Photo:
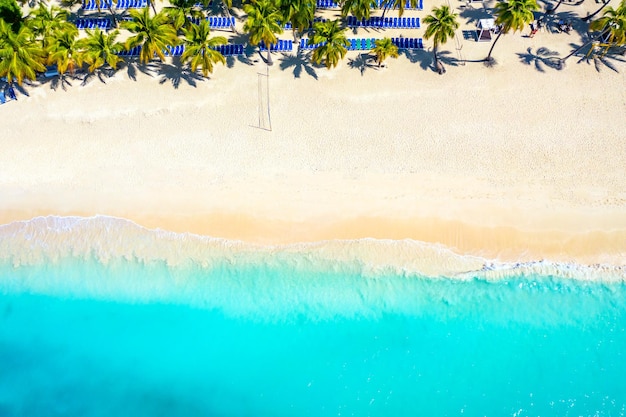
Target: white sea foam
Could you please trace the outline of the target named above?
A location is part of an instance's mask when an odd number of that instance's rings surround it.
[[[225,264],[240,265],[288,265],[296,271],[310,270],[341,271],[369,276],[377,276],[389,274],[409,276],[446,277],[461,279],[504,279],[508,277],[533,274],[587,280],[607,281],[626,280],[626,268],[622,266],[604,265],[585,265],[558,263],[543,260],[521,263],[500,262],[456,253],[444,246],[411,240],[398,241],[373,239],[337,240],[308,243],[266,246],[191,234],[147,229],[128,220],[109,216],[81,217],[46,216],[0,225],[0,261],[9,262],[15,266],[53,263],[68,257],[92,259],[106,264],[114,260],[132,261],[141,263],[164,262],[170,267],[199,265],[204,268],[218,267]]]

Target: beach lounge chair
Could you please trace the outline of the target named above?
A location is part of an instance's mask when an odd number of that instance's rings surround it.
[[[53,66],[46,67],[46,71],[44,73],[44,77],[49,78],[60,75],[59,74],[58,70],[56,66],[57,65]]]

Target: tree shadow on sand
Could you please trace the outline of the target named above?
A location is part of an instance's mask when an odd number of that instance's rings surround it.
[[[411,63],[418,63],[423,70],[431,69],[433,71],[438,72],[434,65],[434,61],[432,52],[424,49],[400,49],[399,54],[407,57]],[[450,56],[452,52],[444,50],[440,50],[437,54],[439,61],[445,65],[452,66],[459,66],[459,61],[457,58]]]
[[[144,73],[144,74],[152,77],[157,69],[157,64],[153,63],[142,64],[137,56],[132,58],[127,58],[125,62],[126,62],[126,69],[128,77],[132,80],[136,82],[138,72]]]
[[[378,69],[378,65],[377,65],[375,56],[367,53],[359,53],[355,59],[349,58],[348,61],[348,66],[353,69],[358,69],[362,76],[367,69]]]
[[[158,70],[158,74],[161,78],[159,81],[160,84],[164,84],[170,82],[175,89],[179,88],[180,84],[184,81],[190,86],[197,87],[197,82],[204,80],[204,77],[200,74],[191,71],[189,67],[180,65],[180,63],[169,64],[163,63]]]
[[[483,6],[479,8],[474,8],[466,7],[459,13],[459,17],[466,19],[466,23],[469,25],[477,25],[480,19],[485,19],[493,17],[490,10]]]
[[[83,86],[87,84],[92,80],[97,78],[101,83],[106,84],[107,79],[112,78],[117,72],[119,70],[123,67],[124,63],[120,63],[117,70],[109,67],[105,68],[99,68],[92,72],[87,72],[84,76],[81,85]]]
[[[607,53],[604,55],[598,54],[594,54],[591,58],[593,61],[596,71],[599,72],[605,67],[619,74],[619,71],[614,64],[618,62],[623,64],[626,60],[623,55],[615,53]]]
[[[528,47],[526,53],[517,53],[521,62],[527,65],[534,65],[536,70],[540,72],[545,72],[545,67],[559,70],[559,59],[557,51],[552,51],[545,47],[539,47],[534,54],[531,47]]]
[[[293,67],[293,72],[294,78],[300,78],[303,72],[303,71],[310,76],[317,80],[318,78],[317,73],[310,60],[310,56],[311,54],[300,49],[298,49],[297,55],[287,54],[281,54],[284,56],[278,60],[281,62],[279,66],[281,70],[286,70]]]

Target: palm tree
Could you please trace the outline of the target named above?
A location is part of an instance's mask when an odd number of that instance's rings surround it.
[[[393,43],[391,39],[386,37],[387,38],[379,39],[375,40],[375,46],[372,51],[376,56],[379,68],[385,59],[389,57],[396,58],[398,57],[398,50],[397,46]]]
[[[113,9],[113,5],[117,5],[117,0],[95,0],[95,5],[98,11],[98,13],[102,13],[102,8],[103,2],[109,11],[113,19],[115,25],[117,26],[117,19],[115,13]],[[69,5],[73,2],[70,0],[61,0],[61,4],[64,5],[64,3],[68,5]]]
[[[591,20],[605,8],[610,2],[610,0],[605,0],[607,1],[603,1],[603,3],[601,7],[591,14],[581,19],[586,22],[587,22]],[[621,6],[618,6],[618,10],[619,8]]]
[[[559,66],[562,67],[565,63],[565,61],[585,47],[594,42],[602,38],[607,37],[607,43],[613,43],[617,45],[621,45],[626,44],[626,0],[622,0],[622,1],[616,10],[609,6],[604,12],[603,17],[591,22],[590,27],[591,30],[600,32],[597,36],[592,37],[588,42],[584,43],[573,51],[563,59],[559,60]]]
[[[294,40],[297,40],[297,35],[302,33],[309,28],[314,19],[314,15],[316,8],[316,0],[279,0],[279,9],[285,21],[290,22],[293,29]]]
[[[11,85],[15,79],[20,86],[24,78],[35,80],[37,71],[41,72],[45,71],[44,61],[45,53],[35,40],[31,31],[26,25],[22,25],[17,33],[13,31],[10,25],[0,18],[0,77],[5,77]]]
[[[13,31],[17,32],[23,23],[24,19],[22,15],[22,11],[15,0],[2,0],[0,3],[0,19],[4,20],[5,22],[10,24]]]
[[[62,76],[68,69],[72,75],[76,68],[82,66],[83,59],[80,44],[77,40],[78,31],[75,27],[72,29],[58,30],[52,33],[51,40],[47,49],[48,55],[47,64],[56,64],[58,71]]]
[[[184,28],[189,29],[192,22],[190,18],[204,19],[204,13],[201,11],[195,8],[196,0],[170,0],[171,6],[164,8],[172,24],[177,31],[184,27]]]
[[[485,62],[489,65],[493,64],[493,60],[491,57],[492,52],[497,42],[503,33],[507,33],[512,29],[515,31],[519,30],[522,31],[526,25],[534,20],[533,12],[540,8],[535,0],[501,0],[496,4],[494,13],[496,17],[495,23],[500,26],[500,30],[495,40],[490,49]]]
[[[457,14],[451,12],[449,6],[443,4],[443,6],[433,8],[432,14],[425,17],[423,22],[428,25],[425,32],[424,37],[427,39],[433,38],[433,53],[435,69],[441,74],[446,71],[443,65],[439,63],[437,55],[437,49],[440,44],[445,44],[449,38],[455,37],[455,30],[459,29],[459,24],[457,20]]]
[[[590,25],[590,29],[596,31],[600,31],[608,34],[607,43],[613,43],[617,45],[622,45],[626,43],[626,0],[622,0],[622,1],[616,10],[609,6],[604,12],[602,17],[594,21]]]
[[[267,48],[267,64],[272,65],[270,46],[278,41],[276,35],[283,32],[282,28],[279,23],[284,18],[274,2],[270,0],[258,0],[251,3],[244,5],[244,10],[248,16],[244,26],[244,30],[249,33],[250,43],[257,46],[262,40]]]
[[[87,37],[79,40],[80,46],[83,51],[83,59],[89,66],[89,72],[92,72],[106,64],[115,70],[118,63],[123,59],[118,55],[124,48],[123,44],[115,41],[120,32],[116,30],[107,34],[98,29],[93,30],[95,31],[87,30]]]
[[[359,20],[364,19],[369,19],[371,14],[371,9],[377,6],[376,0],[340,0],[341,10],[341,16],[344,18],[351,14]]]
[[[192,24],[190,28],[185,30],[185,50],[180,58],[183,63],[190,61],[191,70],[195,72],[200,65],[204,77],[208,77],[208,74],[213,72],[213,64],[219,62],[223,64],[226,62],[225,57],[213,48],[217,46],[226,44],[228,41],[224,36],[210,37],[210,29],[208,21],[204,20],[198,25]]]
[[[162,62],[165,59],[164,52],[167,46],[177,45],[179,42],[175,28],[170,24],[168,16],[163,12],[159,12],[153,17],[150,16],[149,8],[146,7],[141,10],[130,10],[131,21],[122,22],[122,27],[136,34],[126,40],[125,46],[129,50],[137,46],[141,46],[140,57],[140,62],[146,63],[152,60],[156,54]]]
[[[43,48],[47,48],[50,39],[54,31],[61,31],[75,29],[75,26],[67,21],[68,15],[67,11],[56,6],[47,7],[42,3],[40,3],[38,8],[33,10],[29,15],[27,22],[33,33],[41,42]]]
[[[398,9],[398,14],[400,18],[403,14],[407,0],[383,0],[382,4],[384,8],[382,16],[384,18],[385,14],[388,9]],[[409,4],[413,8],[417,8],[419,0],[410,0]]]
[[[322,45],[318,47],[313,51],[312,60],[317,64],[324,61],[325,66],[329,69],[338,65],[340,59],[344,58],[347,51],[346,47],[350,44],[345,35],[346,29],[339,26],[339,20],[320,22],[314,24],[313,35],[309,40],[309,44],[316,44],[321,43]]]

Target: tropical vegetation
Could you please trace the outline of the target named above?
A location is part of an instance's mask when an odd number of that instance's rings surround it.
[[[425,39],[433,39],[433,56],[435,69],[441,74],[445,72],[445,68],[443,66],[438,60],[437,49],[440,44],[445,44],[449,38],[455,37],[455,31],[459,28],[459,24],[457,20],[457,14],[451,12],[449,6],[445,5],[443,6],[433,8],[432,13],[425,18],[424,22],[427,26],[424,36]]]
[[[226,57],[219,52],[228,41],[224,36],[215,36],[206,18],[209,0],[172,0],[159,12],[154,11],[154,2],[150,0],[147,7],[139,10],[129,10],[118,31],[116,16],[112,8],[118,0],[94,0],[96,8],[108,8],[112,15],[113,27],[106,31],[99,29],[78,31],[73,20],[76,16],[75,7],[83,0],[60,0],[61,7],[42,0],[29,0],[30,7],[25,14],[18,4],[25,4],[27,0],[0,0],[0,75],[6,82],[22,84],[26,80],[33,80],[49,66],[53,64],[61,75],[74,73],[83,69],[93,72],[102,69],[116,71],[123,61],[124,52],[136,48],[141,63],[164,60],[173,47],[179,45],[180,65],[188,65],[192,72],[200,71],[206,78],[215,68],[215,64],[226,64]],[[311,62],[331,68],[336,67],[347,54],[350,43],[347,37],[346,18],[351,15],[358,19],[370,17],[376,5],[376,0],[338,0],[342,15],[338,20],[316,21],[316,0],[243,0],[242,8],[245,13],[243,29],[250,45],[266,45],[268,66],[272,64],[271,46],[276,44],[285,26],[290,24],[295,41],[298,37],[307,36],[309,45],[315,46],[310,56]],[[616,8],[604,6],[596,12],[601,15],[589,24],[590,38],[558,62],[562,63],[592,43],[599,42],[603,45],[626,45],[626,0],[622,0]],[[539,9],[536,0],[499,0],[494,9],[495,21],[500,30],[485,60],[492,64],[492,53],[501,36],[511,31],[522,31],[534,18],[533,12]],[[425,27],[424,38],[432,41],[434,67],[441,73],[445,71],[439,57],[439,48],[454,36],[459,26],[458,17],[447,5],[433,9],[423,20]],[[368,45],[379,66],[387,59],[398,57],[398,44],[387,37]],[[396,8],[400,17],[404,12],[407,0],[383,0],[384,12]],[[227,15],[233,7],[232,0],[220,0],[217,4]],[[409,0],[410,6],[415,7],[419,0]],[[119,42],[123,31],[126,42]]]
[[[379,67],[382,65],[383,61],[390,57],[393,58],[398,58],[398,50],[397,46],[393,43],[391,39],[386,37],[375,41],[375,46],[372,50],[372,53],[376,56],[376,60]]]
[[[154,59],[155,55],[162,61],[166,60],[164,52],[168,46],[178,45],[179,41],[175,28],[171,25],[169,16],[164,12],[160,12],[151,17],[148,6],[140,10],[131,10],[129,14],[132,20],[123,22],[121,26],[135,35],[128,38],[125,45],[128,50],[139,46],[141,47],[139,55],[141,62],[146,63]]]
[[[345,35],[346,29],[341,27],[338,20],[332,21],[320,22],[315,23],[313,29],[313,35],[309,40],[310,45],[321,44],[313,50],[312,59],[317,65],[323,62],[327,68],[336,67],[341,59],[347,54],[347,47],[350,44]]]
[[[534,16],[533,11],[539,10],[539,6],[535,0],[501,0],[496,4],[494,13],[495,17],[495,24],[499,26],[500,30],[495,40],[492,44],[485,62],[492,65],[493,61],[491,55],[496,44],[502,35],[512,31],[522,31],[526,25],[534,20]]]
[[[185,50],[181,57],[181,62],[190,62],[191,69],[194,73],[200,66],[204,77],[208,77],[208,74],[213,72],[213,64],[218,62],[224,64],[226,61],[224,56],[215,49],[219,45],[227,44],[227,40],[224,36],[210,37],[210,31],[208,22],[204,20],[198,25],[192,24],[190,28],[185,30]]]

